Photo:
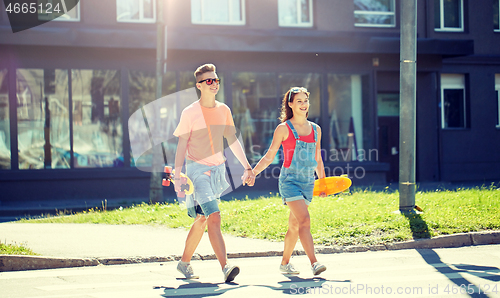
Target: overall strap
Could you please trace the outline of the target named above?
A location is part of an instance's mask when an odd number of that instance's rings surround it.
[[[317,142],[317,127],[315,123],[311,122],[308,122],[312,125],[314,132],[314,141]]]
[[[294,134],[294,137],[297,141],[299,138],[299,136],[293,125],[290,121],[291,120],[287,120],[286,122],[287,124],[290,128],[291,129],[293,134]]]

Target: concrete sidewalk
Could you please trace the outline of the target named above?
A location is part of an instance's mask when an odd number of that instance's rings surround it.
[[[129,225],[75,224],[56,224],[14,223],[0,223],[0,239],[3,243],[12,244],[22,244],[42,256],[16,256],[0,255],[0,271],[11,271],[103,265],[174,261],[180,259],[188,231],[183,229],[174,229],[157,226]],[[316,252],[321,253],[334,253],[408,249],[454,247],[488,244],[500,244],[500,230],[490,232],[465,233],[420,240],[371,246],[354,246],[346,247],[316,246]],[[283,242],[277,242],[224,235],[227,250],[229,258],[280,256],[283,248]],[[207,235],[204,235],[196,251],[194,258],[203,260],[216,259]],[[296,247],[296,254],[305,254],[299,242]]]

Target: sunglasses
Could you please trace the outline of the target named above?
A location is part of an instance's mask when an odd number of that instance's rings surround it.
[[[203,80],[197,82],[201,84],[202,82],[206,82],[207,85],[212,85],[215,81],[215,83],[220,84],[221,80],[217,78],[211,78]]]
[[[289,92],[289,96],[288,100],[290,103],[291,99],[291,95],[292,93],[296,93],[303,92],[307,94],[308,97],[309,95],[310,94],[306,88],[302,87],[292,87]]]

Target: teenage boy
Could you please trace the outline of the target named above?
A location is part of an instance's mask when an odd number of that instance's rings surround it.
[[[188,234],[183,255],[177,266],[177,270],[184,274],[187,279],[199,278],[193,272],[190,261],[207,227],[209,238],[215,254],[221,266],[225,282],[231,282],[240,271],[239,267],[228,264],[226,249],[221,230],[221,218],[217,200],[223,192],[229,185],[225,179],[225,159],[223,153],[223,137],[227,139],[230,149],[245,169],[242,179],[244,185],[254,186],[255,176],[237,137],[231,112],[227,105],[214,99],[219,90],[221,82],[216,73],[216,67],[212,64],[206,64],[199,67],[195,72],[196,86],[201,92],[200,99],[187,107],[182,112],[178,126],[174,132],[175,137],[179,137],[175,161],[175,172],[179,174],[186,158],[186,174],[194,183],[194,192],[192,197],[187,198],[188,215],[194,218],[194,222]],[[180,183],[175,183],[175,191],[180,192]],[[175,180],[181,179],[177,174]]]

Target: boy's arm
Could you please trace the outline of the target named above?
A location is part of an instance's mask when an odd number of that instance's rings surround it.
[[[246,157],[245,153],[239,139],[238,140],[235,134],[231,135],[226,138],[229,145],[229,147],[235,156],[245,169],[245,171],[242,178],[244,186],[246,182],[249,186],[253,186],[255,180],[255,176],[252,171],[252,168]]]
[[[176,152],[175,161],[175,172],[176,174],[174,180],[175,178],[176,183],[174,183],[176,193],[177,191],[178,193],[181,189],[181,184],[176,181],[180,179],[180,174],[183,166],[186,154],[187,146],[188,139],[181,137],[179,137],[179,139]]]

